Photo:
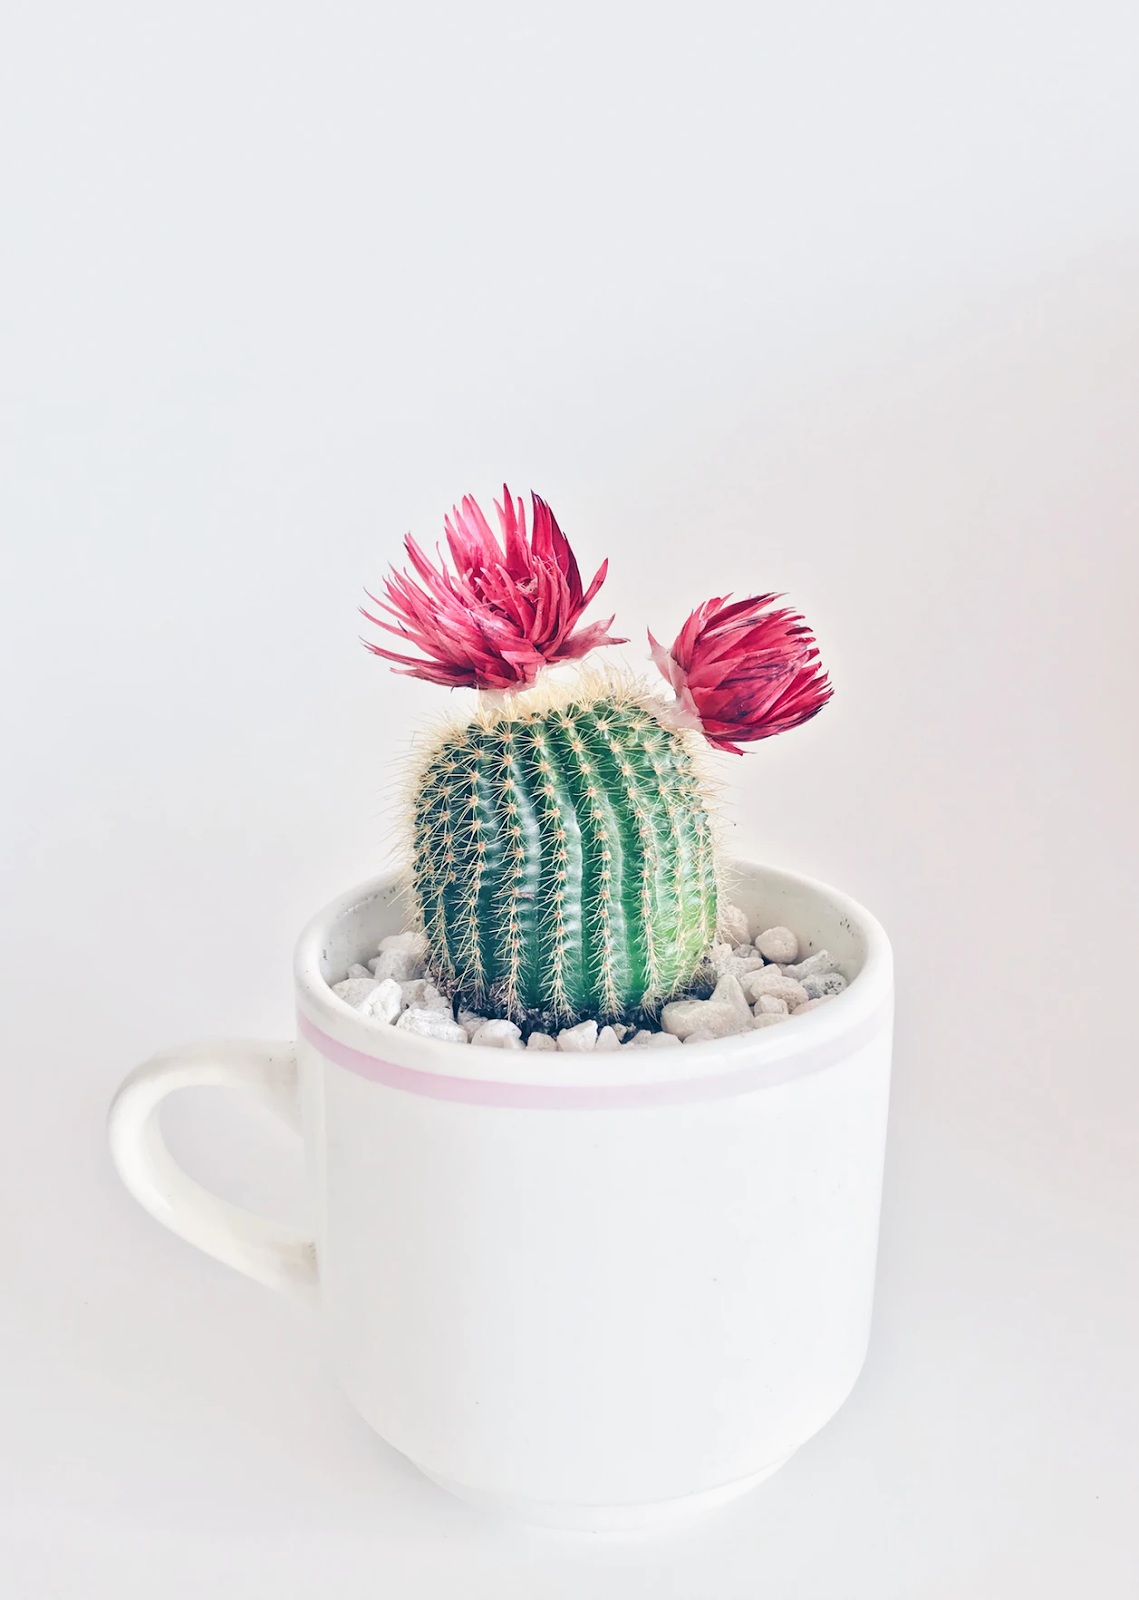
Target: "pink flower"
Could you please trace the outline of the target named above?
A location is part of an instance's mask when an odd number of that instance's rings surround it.
[[[693,611],[668,652],[649,634],[654,662],[677,694],[679,720],[702,731],[713,746],[742,755],[734,740],[755,741],[790,729],[813,717],[831,697],[832,690],[820,661],[813,634],[802,617],[790,609],[766,610],[779,596],[768,593],[727,605],[727,597],[710,599]]]
[[[515,691],[532,685],[543,666],[583,656],[597,646],[627,642],[607,636],[613,618],[571,631],[600,588],[608,569],[605,561],[584,593],[576,560],[548,505],[533,493],[533,526],[528,535],[523,500],[514,501],[504,485],[504,506],[496,505],[504,547],[499,544],[476,501],[467,496],[445,521],[447,541],[456,570],[452,575],[443,559],[434,567],[409,534],[404,544],[421,586],[408,574],[395,571],[385,580],[384,597],[368,596],[397,621],[389,622],[362,609],[364,617],[415,645],[429,659],[397,654],[365,641],[372,653],[398,664],[403,673],[448,686]]]

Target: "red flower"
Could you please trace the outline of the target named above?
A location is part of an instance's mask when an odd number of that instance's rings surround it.
[[[501,547],[477,503],[467,496],[445,521],[447,541],[456,571],[452,574],[442,559],[436,569],[408,534],[404,544],[422,587],[406,572],[395,571],[385,580],[384,597],[368,596],[397,621],[391,623],[362,609],[365,618],[415,644],[429,659],[397,654],[365,641],[371,652],[397,664],[403,673],[448,686],[515,691],[532,685],[543,666],[583,656],[597,646],[627,642],[607,635],[613,618],[571,631],[605,580],[606,560],[584,593],[576,560],[548,505],[533,493],[533,527],[528,535],[522,499],[515,503],[504,485],[504,506],[496,505],[505,548]]]
[[[812,632],[802,617],[790,609],[766,610],[780,596],[768,594],[728,604],[725,598],[712,598],[691,613],[669,652],[648,634],[654,661],[676,692],[681,720],[700,729],[717,748],[743,754],[734,740],[755,741],[790,729],[813,717],[831,697],[832,690],[822,666]]]

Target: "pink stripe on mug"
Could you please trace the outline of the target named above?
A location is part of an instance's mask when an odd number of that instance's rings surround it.
[[[826,1045],[816,1045],[808,1056],[756,1061],[745,1058],[738,1069],[704,1076],[639,1083],[585,1084],[543,1084],[442,1074],[414,1069],[355,1049],[331,1037],[298,1010],[298,1030],[327,1060],[360,1077],[400,1091],[432,1099],[462,1104],[550,1111],[615,1110],[686,1104],[746,1094],[826,1068],[869,1042],[891,1021],[892,1001],[887,1001],[850,1031]]]

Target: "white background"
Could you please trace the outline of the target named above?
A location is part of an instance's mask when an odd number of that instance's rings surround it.
[[[0,1512],[4,1599],[225,1596],[656,1600],[999,1600],[1136,1594],[1137,1388],[1136,514],[1139,509],[1139,24],[1126,0],[703,4],[121,4],[13,7],[0,42],[5,717],[3,1225]],[[809,727],[721,763],[734,847],[826,878],[868,903],[896,941],[900,1010],[876,1330],[865,1377],[841,1415],[768,1486],[699,1529],[652,1544],[582,1544],[498,1526],[445,1499],[364,1428],[323,1372],[311,1320],[163,1233],[117,1187],[103,1145],[104,1106],[125,1070],[161,1046],[203,1034],[288,1034],[290,944],[310,911],[384,864],[408,733],[444,707],[444,691],[393,677],[359,647],[354,607],[412,528],[429,545],[463,491],[490,498],[504,478],[547,495],[586,565],[612,557],[607,597],[642,664],[645,625],[664,636],[707,594],[783,588],[816,625],[837,696]],[[303,1208],[296,1151],[243,1107],[203,1092],[171,1107],[170,1138],[188,1164],[228,1193],[286,1215]]]

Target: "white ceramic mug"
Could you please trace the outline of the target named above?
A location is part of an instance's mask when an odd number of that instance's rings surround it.
[[[126,1186],[155,1217],[201,1248],[266,1283],[310,1297],[319,1307],[335,1372],[363,1417],[435,1482],[472,1503],[547,1525],[593,1529],[637,1527],[696,1513],[741,1494],[775,1470],[833,1416],[855,1383],[867,1349],[875,1268],[892,1036],[892,959],[885,933],[862,907],[823,885],[771,868],[737,864],[733,896],[759,925],[790,925],[807,951],[827,947],[851,982],[841,995],[808,1013],[752,1034],[675,1049],[579,1055],[457,1047],[363,1020],[328,987],[406,922],[398,881],[387,876],[342,897],[308,924],[296,951],[297,1044],[234,1041],[193,1046],[153,1058],[126,1080],[109,1114],[112,1154]],[[208,1195],[173,1163],[159,1135],[157,1107],[171,1090],[209,1083],[251,1089],[303,1132],[315,1204],[315,1240]]]

